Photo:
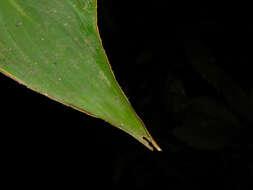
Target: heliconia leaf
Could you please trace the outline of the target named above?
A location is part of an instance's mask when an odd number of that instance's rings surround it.
[[[0,71],[4,74],[33,90],[38,92],[52,99],[92,116],[103,119],[131,135],[147,147],[152,149],[151,143],[157,150],[161,150],[152,138],[142,121],[135,112],[118,84],[112,71],[101,42],[97,26],[96,0],[45,0],[41,1],[35,0],[0,0]]]

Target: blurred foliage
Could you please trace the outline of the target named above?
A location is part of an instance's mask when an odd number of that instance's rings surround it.
[[[183,127],[175,128],[174,134],[181,140],[186,142],[190,145],[197,148],[208,149],[213,149],[222,148],[226,145],[230,144],[233,136],[238,135],[239,126],[239,122],[237,118],[234,114],[227,110],[226,106],[219,103],[208,97],[197,97],[191,101],[189,106],[187,109],[187,113],[183,121]]]
[[[249,173],[242,172],[250,163],[245,156],[250,150],[247,144],[252,144],[251,129],[253,115],[252,108],[252,82],[251,66],[252,58],[248,47],[252,42],[250,35],[252,27],[246,20],[238,19],[232,10],[224,9],[203,4],[200,9],[191,4],[182,6],[175,3],[163,7],[150,3],[136,3],[133,9],[130,4],[120,2],[104,1],[100,3],[100,28],[104,45],[116,73],[120,75],[119,82],[126,90],[128,96],[146,122],[148,126],[152,126],[154,136],[158,136],[159,142],[165,151],[161,154],[151,155],[139,151],[131,151],[120,154],[115,158],[113,184],[118,187],[136,187],[142,189],[159,184],[165,188],[178,188],[212,189],[217,187],[235,189],[247,189],[250,182],[245,180]],[[244,10],[240,17],[247,17],[248,12]],[[119,67],[118,61],[123,57],[125,58]],[[125,80],[130,72],[132,80]]]

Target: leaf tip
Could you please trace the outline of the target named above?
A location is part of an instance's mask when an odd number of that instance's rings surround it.
[[[162,151],[162,150],[159,146],[150,135],[149,138],[143,137],[141,138],[144,139],[140,142],[142,143],[149,149],[152,151],[154,150],[154,148],[158,151]]]

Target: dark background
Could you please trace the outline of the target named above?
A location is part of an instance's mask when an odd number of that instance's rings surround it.
[[[98,2],[99,27],[104,46],[117,79],[136,111],[146,124],[153,137],[162,148],[164,152],[151,152],[131,137],[101,120],[95,119],[51,100],[27,88],[0,74],[1,88],[1,125],[2,147],[1,156],[7,159],[2,164],[8,168],[4,174],[10,181],[9,185],[17,185],[54,187],[87,188],[89,184],[94,188],[99,186],[134,189],[146,189],[150,187],[158,189],[179,189],[183,188],[206,189],[252,189],[252,173],[253,165],[251,153],[252,149],[253,103],[252,70],[252,33],[253,27],[248,7],[230,6],[222,7],[209,4],[165,4],[161,1],[122,1],[104,0]]]

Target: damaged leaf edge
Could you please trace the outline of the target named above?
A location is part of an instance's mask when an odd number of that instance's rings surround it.
[[[139,121],[141,122],[142,126],[145,130],[146,134],[145,136],[143,135],[132,134],[118,125],[104,119],[76,106],[67,102],[65,102],[54,97],[48,94],[44,93],[40,90],[34,88],[26,84],[16,77],[10,73],[1,68],[0,69],[0,73],[2,73],[6,76],[27,87],[28,88],[53,100],[79,111],[95,118],[98,118],[103,120],[115,127],[120,129],[128,134],[133,137],[145,146],[152,151],[153,151],[153,146],[157,151],[162,151],[162,150],[154,140],[148,131],[144,123],[137,114],[133,108],[131,104],[117,81],[110,64],[109,65],[109,60],[103,47],[102,41],[99,32],[97,21],[97,0],[93,0],[95,1],[95,13],[94,11],[95,16],[95,20],[96,34],[100,42],[101,47],[103,51],[104,56],[112,74],[122,94],[123,94],[129,105]]]
[[[147,136],[139,137],[135,136],[132,134],[131,134],[120,127],[115,125],[115,124],[110,123],[114,126],[115,126],[129,134],[135,138],[143,144],[148,148],[151,150],[153,150],[153,145],[158,151],[162,151],[162,150],[154,140],[151,135],[148,131],[144,123],[141,119],[137,114],[133,108],[127,97],[121,88],[115,76],[111,66],[109,62],[109,60],[103,47],[103,46],[99,31],[97,17],[97,0],[93,0],[95,1],[95,23],[94,23],[96,27],[97,35],[98,38],[100,42],[100,44],[103,50],[103,53],[105,57],[107,63],[114,78],[120,90],[124,96],[132,110],[136,116],[137,118],[141,123],[147,134]],[[152,145],[152,146],[149,144],[150,142]]]

